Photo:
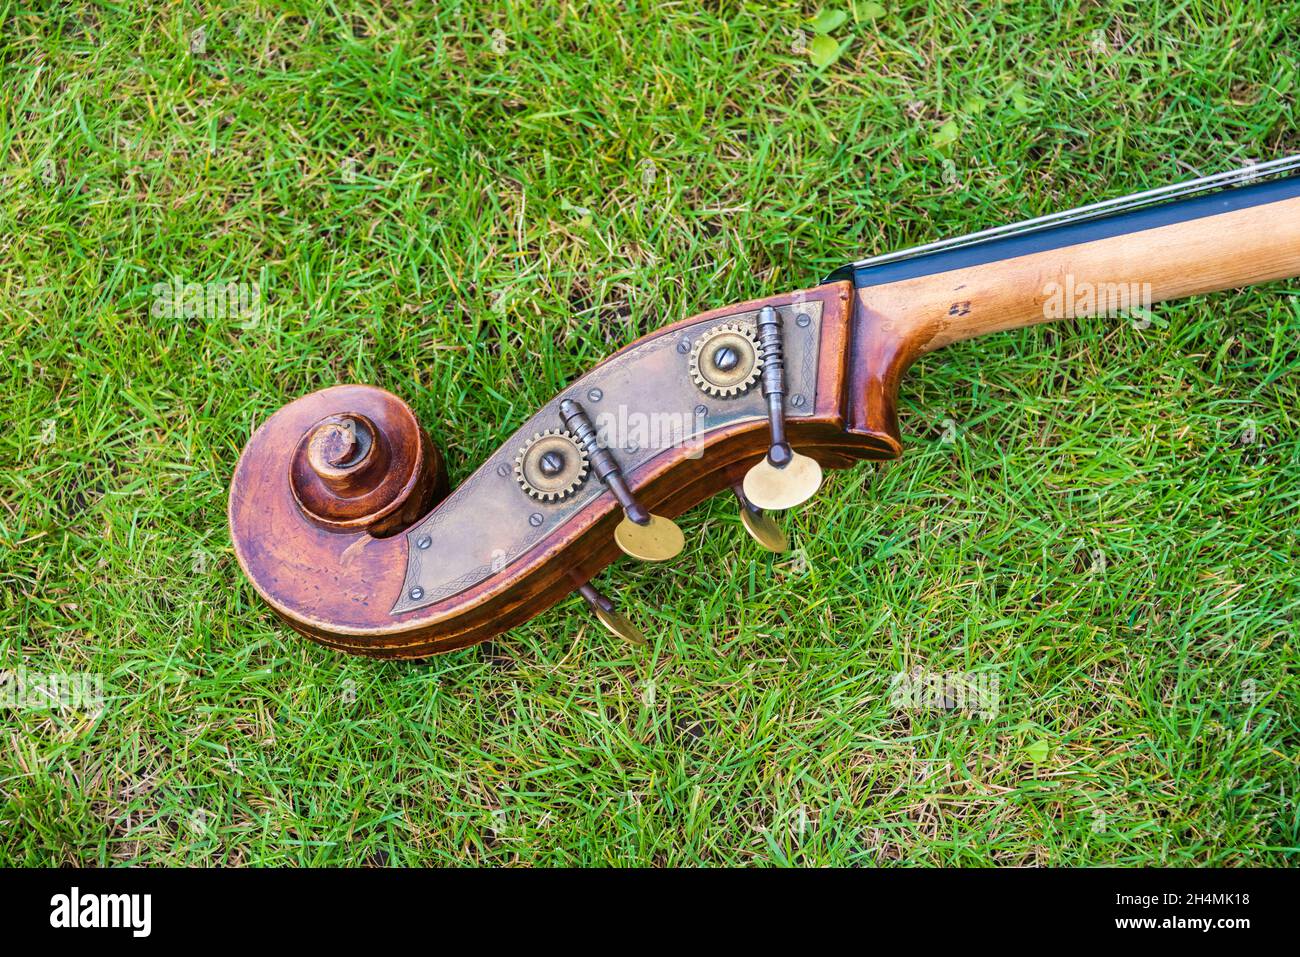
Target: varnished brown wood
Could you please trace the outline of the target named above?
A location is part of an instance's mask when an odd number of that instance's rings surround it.
[[[325,529],[342,532],[357,531],[380,537],[398,532],[447,496],[450,487],[442,457],[405,403],[382,389],[365,386],[347,386],[322,391],[315,400],[302,406],[322,412],[320,418],[301,433],[289,457],[285,473],[293,499],[304,517]]]
[[[612,532],[623,515],[610,494],[603,494],[550,537],[491,579],[428,607],[397,615],[389,614],[401,587],[407,558],[405,539],[326,529],[306,518],[284,477],[302,441],[322,420],[349,412],[371,413],[377,402],[356,409],[359,387],[337,387],[306,396],[280,410],[252,436],[236,469],[230,496],[230,520],[237,558],[262,597],[295,629],[332,647],[382,657],[420,657],[480,641],[536,616],[620,557]],[[852,285],[846,282],[706,312],[653,333],[666,335],[691,322],[772,306],[816,300],[823,306],[814,414],[788,421],[791,443],[826,467],[844,467],[862,458],[883,458],[891,452],[873,436],[846,432],[842,403]],[[673,517],[729,486],[766,452],[767,432],[764,422],[741,422],[711,433],[703,455],[695,459],[687,448],[669,449],[627,477],[642,504],[652,511]]]
[[[437,476],[437,454],[404,405],[383,390],[346,385],[313,393],[281,409],[250,438],[232,481],[229,512],[236,557],[259,593],[291,627],[333,648],[380,657],[422,657],[486,639],[538,615],[586,582],[619,556],[612,532],[623,515],[610,493],[599,494],[520,558],[478,584],[423,608],[393,614],[407,564],[407,538],[391,533],[411,527],[446,490]],[[823,304],[813,414],[786,420],[791,444],[829,469],[900,455],[902,448],[896,413],[901,376],[918,356],[964,338],[1055,319],[1044,307],[1050,283],[1149,284],[1151,302],[1300,274],[1300,200],[1289,200],[1098,241],[854,291],[848,281],[714,310],[654,332],[664,336],[689,323],[815,299]],[[769,431],[763,421],[740,421],[709,431],[702,455],[669,448],[626,475],[644,507],[671,518],[733,484],[766,452]],[[345,416],[368,418],[386,443],[370,460],[346,437],[329,430]],[[401,471],[419,458],[421,481]],[[392,479],[392,462],[401,462],[400,481]],[[1079,315],[1071,302],[1061,315]]]
[[[899,441],[896,416],[897,393],[904,372],[919,356],[960,340],[1063,318],[1097,314],[1109,296],[1095,296],[1095,309],[1077,310],[1075,296],[1060,296],[1066,307],[1061,313],[1047,307],[1057,296],[1056,290],[1149,288],[1151,303],[1300,275],[1300,199],[1291,199],[1121,236],[857,290],[853,328],[854,350],[850,375],[850,429],[874,435],[886,434]]]

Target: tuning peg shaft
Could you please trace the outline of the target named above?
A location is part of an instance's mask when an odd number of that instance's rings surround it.
[[[767,402],[770,439],[768,454],[745,475],[742,488],[748,501],[760,509],[783,510],[801,504],[812,496],[820,486],[822,478],[821,466],[814,460],[793,450],[786,439],[784,411],[785,382],[782,328],[780,314],[771,305],[760,308],[757,320],[758,338],[763,357],[761,376],[762,392]]]
[[[565,425],[585,448],[593,471],[612,493],[624,511],[624,518],[615,531],[615,539],[621,550],[631,557],[647,561],[662,561],[677,556],[684,546],[684,536],[680,529],[671,519],[651,513],[640,505],[631,491],[613,454],[599,443],[596,428],[580,403],[566,398],[560,402],[560,413]]]

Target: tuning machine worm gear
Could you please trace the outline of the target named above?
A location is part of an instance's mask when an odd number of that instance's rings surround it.
[[[792,449],[786,437],[784,403],[786,388],[784,373],[784,349],[781,316],[771,305],[760,308],[757,320],[757,327],[763,355],[762,390],[768,406],[770,442],[767,455],[747,472],[742,483],[743,496],[757,508],[767,510],[785,510],[800,504],[815,494],[822,481],[822,470],[817,461]]]
[[[565,399],[560,402],[560,414],[565,423],[589,454],[596,475],[611,492],[624,511],[624,519],[615,529],[615,542],[628,556],[645,561],[663,561],[676,556],[684,546],[684,537],[679,527],[669,518],[651,513],[638,502],[630,488],[620,466],[610,451],[600,445],[595,426],[582,406],[574,400]]]

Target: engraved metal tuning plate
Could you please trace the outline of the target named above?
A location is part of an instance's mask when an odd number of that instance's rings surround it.
[[[562,498],[542,501],[525,492],[515,472],[516,459],[534,435],[562,427],[558,404],[566,397],[582,403],[630,480],[636,470],[666,450],[737,422],[766,420],[767,412],[761,390],[753,388],[727,398],[702,393],[691,373],[690,355],[701,338],[730,323],[754,327],[757,309],[699,321],[650,338],[615,355],[573,383],[539,410],[432,512],[406,533],[408,559],[402,592],[390,613],[400,614],[431,605],[473,587],[505,569],[607,489],[589,476]],[[816,403],[817,372],[823,305],[819,299],[779,307],[783,321],[787,387],[786,416],[794,419],[812,414]]]

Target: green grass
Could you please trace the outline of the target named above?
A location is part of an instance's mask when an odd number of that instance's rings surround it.
[[[1272,2],[889,2],[874,21],[864,2],[834,34],[848,49],[823,72],[794,50],[816,7],[700,4],[249,4],[0,4],[0,583],[0,669],[102,675],[107,697],[102,711],[0,710],[0,864],[1290,864],[1300,843],[1296,660],[1300,485],[1300,282],[1158,306],[1154,327],[1088,320],[991,337],[933,354],[914,369],[903,394],[904,460],[835,474],[814,501],[786,519],[804,560],[772,559],[748,542],[723,496],[683,516],[689,551],[668,567],[615,566],[599,578],[654,638],[647,651],[616,644],[573,599],[489,644],[414,665],[338,656],[281,628],[240,576],[224,525],[227,482],[250,429],[290,398],[335,382],[375,382],[409,399],[462,479],[562,385],[629,340],[696,311],[809,285],[844,260],[1295,151],[1300,7]],[[260,282],[264,305],[258,320],[151,317],[152,285],[173,280]],[[890,676],[915,669],[998,678],[997,716],[898,708]]]

